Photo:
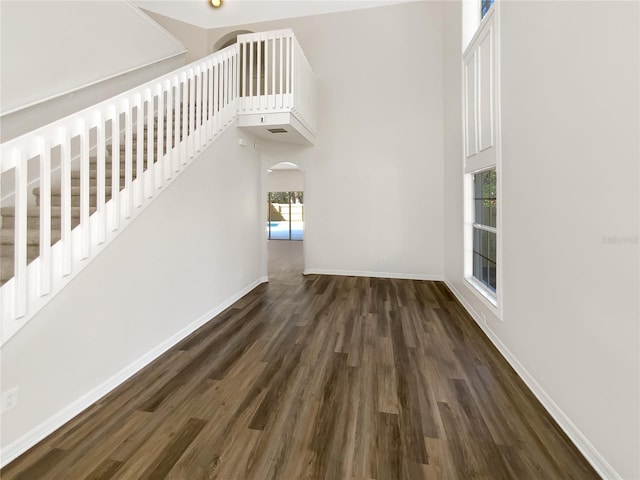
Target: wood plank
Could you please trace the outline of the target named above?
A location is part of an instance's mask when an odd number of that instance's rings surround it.
[[[314,275],[301,276],[301,258],[294,258],[290,265],[281,263],[271,270],[270,283],[258,287],[1,471],[2,480],[114,479],[316,479],[553,480],[557,479],[596,480],[597,475],[442,282]],[[270,243],[270,262],[282,261],[288,251],[302,252],[296,242]]]

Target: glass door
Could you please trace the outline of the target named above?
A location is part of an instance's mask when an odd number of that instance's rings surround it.
[[[269,240],[303,240],[304,222],[304,209],[303,192],[298,191],[294,192],[268,192],[268,214],[267,231]]]

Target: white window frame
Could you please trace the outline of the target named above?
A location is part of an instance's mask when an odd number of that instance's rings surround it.
[[[469,289],[495,317],[502,320],[503,281],[502,230],[502,173],[500,103],[500,54],[499,29],[500,1],[496,0],[482,20],[478,29],[463,54],[463,64],[462,99],[463,97],[464,188],[464,283]],[[484,171],[496,169],[496,202],[497,206],[496,219],[496,289],[495,293],[473,276],[473,229],[475,222],[473,176]],[[482,132],[479,132],[481,119],[478,79],[476,77],[482,64],[480,44],[488,39],[493,53],[490,60],[489,123],[491,141],[489,146],[482,146],[479,138]],[[467,65],[472,65],[474,86],[468,85]],[[467,93],[473,96],[473,108],[468,108]],[[474,131],[469,133],[468,125],[473,125]],[[482,225],[482,228],[492,228]]]

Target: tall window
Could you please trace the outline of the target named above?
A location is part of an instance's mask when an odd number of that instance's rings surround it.
[[[463,107],[464,129],[464,190],[465,200],[464,223],[464,276],[466,284],[489,310],[500,319],[502,314],[502,295],[503,289],[500,223],[502,200],[500,189],[502,160],[500,146],[500,111],[499,66],[500,60],[498,35],[500,4],[491,0],[481,0],[482,10],[484,18],[477,32],[463,54]]]
[[[496,277],[497,251],[497,193],[496,170],[492,169],[473,175],[473,210],[474,214],[473,225],[473,265],[472,276],[487,290],[489,294],[495,297],[497,281]]]
[[[484,17],[487,13],[494,2],[494,0],[481,0],[481,18],[485,18]]]

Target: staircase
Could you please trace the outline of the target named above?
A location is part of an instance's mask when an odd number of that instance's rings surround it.
[[[23,326],[104,248],[211,143],[227,128],[234,124],[275,141],[312,143],[315,133],[315,80],[310,66],[293,32],[289,29],[238,36],[238,43],[147,83],[0,145],[0,183],[2,187],[0,238],[0,338],[2,345]],[[285,135],[271,131],[287,130]]]
[[[4,285],[7,281],[14,277],[15,237],[15,207],[1,207],[0,212],[1,217],[0,240],[0,286]],[[40,255],[40,187],[34,187],[32,193],[35,199],[35,206],[27,207],[27,265]],[[52,186],[50,207],[51,243],[52,247],[61,239],[62,199],[62,192],[60,186]],[[71,196],[71,230],[80,225],[81,207],[81,173],[79,168],[71,170],[70,174]],[[98,156],[91,156],[89,163],[89,194],[90,216],[97,211],[97,187],[98,171],[97,166]],[[105,193],[105,201],[110,200],[113,174],[113,165],[112,148],[109,144],[105,151],[105,178],[107,186]],[[125,139],[121,138],[120,145],[119,175],[120,179],[119,186],[120,192],[124,189],[126,180]],[[145,130],[144,139],[143,171],[149,169],[147,150],[148,138]],[[132,180],[137,179],[137,159],[132,157]],[[137,133],[132,134],[132,145],[135,152],[137,148]],[[163,135],[166,149],[166,129]],[[157,140],[157,131],[153,138]],[[154,154],[154,164],[156,159]]]

